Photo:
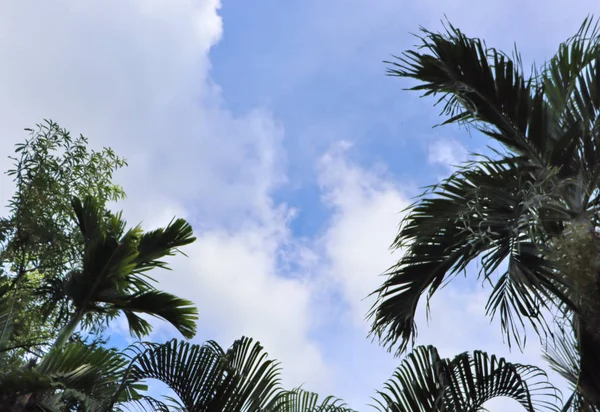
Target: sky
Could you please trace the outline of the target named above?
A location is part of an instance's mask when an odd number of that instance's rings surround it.
[[[373,301],[365,298],[382,282],[381,274],[400,257],[388,250],[402,217],[401,212],[424,187],[444,177],[471,152],[485,148],[485,138],[451,127],[431,128],[440,121],[432,101],[403,90],[411,82],[385,76],[385,60],[415,45],[419,26],[439,31],[444,15],[469,36],[485,38],[488,44],[510,52],[516,41],[527,65],[549,59],[561,41],[574,34],[587,14],[599,12],[594,0],[559,1],[473,0],[370,1],[358,0],[126,0],[37,2],[0,0],[0,117],[2,124],[0,169],[7,170],[14,144],[28,137],[23,130],[49,117],[73,133],[87,135],[93,148],[110,146],[130,164],[115,176],[129,197],[116,205],[132,224],[142,222],[144,229],[166,224],[174,215],[190,220],[199,239],[172,262],[173,271],[156,274],[162,288],[195,301],[200,313],[196,343],[214,339],[226,348],[242,334],[259,340],[273,357],[283,362],[283,384],[341,397],[353,408],[362,411],[401,361],[367,338],[369,326],[364,317]],[[433,298],[429,322],[422,304],[418,309],[419,344],[435,344],[443,357],[480,348],[515,361],[545,366],[533,337],[522,354],[503,345],[499,323],[483,316],[487,293],[471,276],[446,287]],[[501,398],[487,405],[490,411],[520,411],[518,404]],[[157,322],[153,338],[162,341],[178,335],[171,326]],[[9,178],[0,177],[0,199],[4,205],[13,191]],[[116,323],[112,332],[125,343],[124,325]],[[549,374],[554,384],[565,387],[556,375]]]

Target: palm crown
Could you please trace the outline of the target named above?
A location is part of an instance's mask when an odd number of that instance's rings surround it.
[[[526,76],[518,54],[510,57],[476,39],[468,38],[450,24],[442,35],[424,30],[421,50],[406,52],[390,65],[389,75],[413,78],[420,82],[411,90],[423,90],[426,95],[438,96],[448,123],[467,124],[500,143],[503,148],[492,156],[476,156],[440,184],[432,187],[410,208],[393,246],[406,247],[406,252],[397,264],[389,270],[387,280],[376,292],[378,299],[372,310],[373,332],[386,345],[404,351],[415,335],[414,318],[418,301],[424,293],[429,299],[443,283],[475,261],[481,260],[480,277],[493,285],[485,310],[490,316],[498,316],[509,341],[522,346],[526,321],[543,337],[554,330],[546,315],[550,311],[577,327],[580,361],[580,388],[588,385],[600,397],[600,380],[594,370],[600,370],[600,350],[594,348],[600,341],[595,331],[600,325],[599,297],[598,252],[595,230],[599,225],[600,129],[600,31],[588,18],[577,34],[561,45],[557,54],[540,70],[532,69],[531,75]]]
[[[167,227],[144,233],[139,226],[126,231],[124,222],[120,214],[112,215],[99,207],[91,196],[83,201],[76,199],[72,202],[76,218],[84,240],[83,264],[70,272],[65,278],[52,280],[39,292],[48,298],[48,306],[62,304],[74,312],[54,345],[61,346],[86,316],[113,317],[120,313],[125,314],[131,333],[139,337],[146,335],[151,331],[151,325],[137,314],[144,313],[169,321],[187,338],[193,337],[196,329],[197,310],[191,302],[159,290],[149,283],[153,281],[146,272],[156,267],[167,268],[161,259],[174,253],[177,248],[194,242],[191,226],[183,219],[174,220]]]

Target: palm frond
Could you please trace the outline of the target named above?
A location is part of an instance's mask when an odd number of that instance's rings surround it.
[[[120,377],[121,372],[127,364],[127,359],[114,350],[97,347],[93,347],[80,343],[71,343],[62,348],[55,348],[45,355],[39,365],[35,368],[37,372],[46,376],[51,376],[56,382],[60,382],[67,388],[97,396],[104,396],[111,392],[110,388],[115,386]]]
[[[72,343],[58,349],[53,349],[43,357],[40,363],[32,362],[22,368],[0,372],[0,407],[15,408],[9,410],[30,410],[28,407],[51,411],[62,411],[66,405],[78,406],[81,410],[100,411],[106,402],[118,388],[127,360],[116,351],[99,347],[93,347],[80,343]],[[128,385],[121,391],[128,396],[121,397],[122,402],[143,398],[137,391],[145,389],[138,385]]]
[[[510,363],[503,359],[477,350],[473,354],[463,353],[450,360],[440,358],[436,349],[431,346],[419,346],[405,358],[390,380],[385,385],[384,390],[379,392],[375,407],[379,410],[420,412],[446,411],[476,412],[481,410],[486,402],[497,397],[509,397],[520,403],[527,411],[556,410],[557,391],[547,380],[545,373],[537,367]]]
[[[131,333],[136,336],[141,337],[147,334],[149,325],[146,321],[138,317],[135,313],[146,313],[163,319],[175,326],[180,333],[187,338],[191,338],[195,335],[196,327],[196,322],[198,318],[198,311],[192,302],[178,297],[168,293],[156,290],[152,290],[145,292],[136,294],[132,296],[116,297],[107,302],[111,304],[111,308],[123,310],[128,320]]]
[[[424,96],[441,94],[436,104],[443,103],[442,115],[450,117],[443,124],[458,122],[471,124],[484,133],[497,140],[517,153],[535,160],[543,150],[546,139],[546,107],[534,77],[526,80],[520,62],[520,57],[516,52],[513,59],[493,48],[488,48],[483,41],[466,37],[460,30],[447,23],[445,33],[433,33],[421,27],[423,34],[419,51],[409,50],[392,62],[385,62],[390,64],[388,75],[417,79],[420,83],[409,90],[424,91]]]
[[[383,391],[377,391],[378,399],[374,399],[376,403],[375,408],[380,411],[390,410],[395,412],[406,411],[419,412],[434,411],[440,401],[444,388],[444,382],[441,381],[438,369],[442,362],[437,351],[434,347],[421,347],[416,348],[407,355],[393,374],[392,378],[385,383]]]
[[[158,259],[173,255],[177,248],[193,243],[196,239],[193,235],[192,227],[183,219],[173,219],[166,228],[158,229],[144,233],[141,237],[138,246],[138,255],[136,259],[136,272],[144,272],[156,267],[166,268],[166,264]]]
[[[71,203],[77,223],[86,243],[97,236],[99,228],[98,226],[103,217],[103,212],[100,205],[94,197],[89,196],[82,200],[78,198],[74,198]]]
[[[326,397],[321,400],[316,393],[304,390],[300,388],[296,388],[292,390],[283,392],[273,400],[271,405],[267,405],[261,412],[355,412],[346,405],[341,399],[331,396]]]
[[[279,368],[275,361],[268,359],[260,343],[253,343],[252,339],[244,337],[236,341],[229,350],[223,351],[219,345],[212,341],[199,345],[173,340],[161,345],[146,345],[140,349],[133,349],[132,363],[129,368],[128,379],[137,380],[152,378],[157,379],[168,385],[178,396],[182,405],[190,411],[210,410],[219,411],[256,411],[268,404],[279,392]]]
[[[524,341],[524,319],[540,332],[548,331],[546,320],[540,312],[543,307],[557,303],[572,307],[571,302],[559,286],[564,282],[556,273],[552,264],[546,257],[545,233],[536,229],[539,222],[556,225],[572,217],[545,189],[548,178],[535,179],[527,166],[512,158],[494,159],[482,157],[479,161],[468,164],[428,192],[407,213],[393,247],[405,250],[399,262],[386,273],[388,279],[375,292],[377,299],[369,315],[373,318],[372,333],[390,349],[397,344],[399,353],[403,352],[416,335],[414,317],[420,297],[427,292],[428,299],[447,281],[457,274],[465,271],[470,264],[481,261],[480,276],[484,282],[493,284],[494,288],[487,305],[487,313],[494,316],[499,314],[503,330],[511,343],[512,338],[520,347]],[[502,263],[508,263],[508,270],[497,280],[493,280]],[[542,214],[550,209],[552,214]]]
[[[583,102],[583,100],[573,96],[581,92],[578,88],[578,83],[582,80],[582,75],[596,60],[600,54],[600,26],[589,15],[584,21],[576,34],[560,45],[558,51],[544,68],[543,72],[544,93],[548,102],[554,113],[574,115],[569,110],[573,104],[577,105],[576,101]],[[586,117],[586,110],[577,110],[577,117],[582,115]]]

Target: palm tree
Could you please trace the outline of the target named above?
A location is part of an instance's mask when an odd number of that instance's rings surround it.
[[[82,342],[70,342],[61,347],[53,348],[41,358],[33,358],[19,366],[0,363],[0,411],[35,411],[39,410],[50,411],[79,410],[92,412],[109,411],[108,402],[113,396],[121,403],[128,402],[147,403],[160,406],[159,402],[142,394],[146,387],[137,383],[122,384],[127,370],[128,360],[124,355],[115,350],[96,345],[89,345]],[[13,331],[13,324],[18,315],[14,310],[14,297],[10,293],[10,288],[4,287],[0,292],[0,356],[11,349],[8,345]]]
[[[82,201],[78,199],[73,200],[73,207],[80,230],[85,242],[82,266],[74,269],[64,278],[49,279],[46,286],[38,292],[46,299],[46,305],[51,313],[57,305],[61,305],[61,314],[68,314],[68,318],[53,346],[60,347],[64,345],[82,321],[98,323],[103,318],[107,320],[123,313],[127,319],[131,333],[139,338],[151,332],[151,325],[137,314],[143,313],[164,319],[173,324],[185,338],[194,337],[198,312],[192,302],[156,289],[150,282],[154,281],[146,272],[157,267],[168,268],[161,258],[173,255],[179,247],[192,243],[195,239],[190,225],[183,219],[174,220],[167,227],[144,233],[139,226],[125,231],[125,222],[120,214],[113,215],[103,210],[91,196]]]
[[[537,367],[509,363],[504,359],[479,351],[470,354],[466,352],[458,355],[451,359],[444,359],[439,356],[437,349],[431,346],[418,346],[404,359],[391,378],[384,386],[384,390],[378,392],[376,409],[380,411],[403,412],[427,412],[446,411],[477,412],[483,409],[485,402],[497,397],[509,397],[520,403],[529,412],[545,410],[558,410],[557,403],[558,396],[557,391],[547,380],[546,374]]]
[[[191,227],[182,219],[174,220],[165,228],[143,233],[138,226],[125,232],[125,224],[120,214],[114,215],[102,210],[94,198],[87,198],[84,202],[74,199],[73,207],[85,244],[81,265],[76,267],[64,278],[48,279],[48,284],[38,292],[51,312],[57,305],[61,307],[61,313],[68,318],[48,352],[34,356],[21,365],[9,367],[0,363],[0,410],[20,411],[33,410],[61,411],[74,409],[97,412],[116,410],[113,405],[145,402],[158,410],[166,410],[166,405],[142,394],[144,385],[126,380],[128,359],[116,350],[73,340],[73,333],[82,321],[90,323],[108,320],[119,313],[125,313],[132,335],[145,336],[151,329],[150,324],[137,315],[143,313],[162,318],[170,322],[186,337],[191,338],[195,334],[197,310],[191,302],[158,290],[151,285],[147,271],[157,267],[168,268],[161,258],[172,255],[178,248],[194,241]],[[0,286],[0,356],[15,348],[9,347],[14,330],[14,323],[17,318],[14,290],[8,284]]]
[[[341,399],[330,396],[320,401],[318,394],[297,388],[288,392],[280,387],[279,363],[268,359],[261,344],[243,336],[225,352],[214,340],[201,345],[172,340],[164,344],[136,344],[131,347],[131,365],[123,383],[129,385],[151,378],[160,380],[173,390],[179,399],[169,399],[181,410],[189,411],[242,412],[353,412]],[[501,396],[515,399],[528,411],[557,410],[558,391],[547,381],[546,374],[537,367],[510,363],[504,359],[479,351],[461,354],[451,359],[442,359],[433,346],[417,348],[405,358],[376,400],[378,411],[403,412],[475,412],[480,411],[486,401]]]
[[[300,388],[297,388],[290,391],[281,392],[279,396],[262,412],[356,412],[348,407],[346,403],[340,399],[329,395],[320,401],[318,394],[313,392],[307,391]]]
[[[498,317],[510,344],[524,345],[525,321],[543,338],[552,336],[555,319],[573,324],[579,360],[577,389],[590,404],[600,409],[600,277],[598,270],[598,240],[595,229],[600,226],[600,187],[598,182],[600,172],[600,30],[588,17],[577,34],[561,45],[556,55],[539,70],[534,67],[530,75],[526,75],[517,52],[511,57],[486,45],[483,41],[466,37],[460,30],[448,24],[444,33],[433,33],[424,29],[420,49],[407,51],[390,63],[389,75],[414,79],[419,83],[410,90],[422,90],[426,96],[436,96],[443,107],[444,124],[458,123],[473,128],[500,144],[501,148],[489,156],[475,155],[448,178],[428,189],[409,210],[392,247],[407,249],[403,256],[386,274],[388,279],[375,292],[377,300],[370,313],[373,333],[387,347],[402,353],[416,336],[414,318],[417,305],[423,293],[429,299],[442,285],[473,262],[481,261],[480,279],[493,286],[485,309],[487,314]]]
[[[137,342],[123,352],[80,342],[68,342],[62,347],[55,347],[39,360],[35,358],[20,368],[10,368],[0,371],[0,412],[40,410],[55,412],[70,410],[101,412],[133,410],[136,405],[149,406],[150,410],[279,412],[355,412],[340,400],[331,396],[320,400],[318,395],[298,388],[290,391],[281,388],[279,363],[268,358],[261,344],[243,336],[226,351],[213,341],[200,345],[174,339],[163,344]],[[434,347],[419,347],[405,358],[376,401],[380,411],[428,411],[463,412],[478,411],[486,401],[498,396],[512,397],[530,411],[535,407],[551,410],[556,391],[545,379],[545,374],[535,367],[513,364],[481,352],[459,354],[452,360],[440,358]],[[0,354],[7,349],[1,343],[8,342],[13,314],[9,294],[0,295]],[[174,391],[178,399],[167,397],[163,402],[143,393],[147,390],[146,379],[159,379]],[[577,398],[568,402],[579,405],[581,400]]]
[[[319,403],[317,394],[299,389],[288,391],[281,388],[279,363],[269,358],[261,344],[247,337],[241,337],[226,352],[213,340],[200,345],[174,339],[163,344],[136,344],[129,348],[131,363],[122,384],[129,386],[146,379],[158,379],[175,392],[179,399],[168,398],[178,410],[216,412],[353,412],[339,399],[329,396]]]

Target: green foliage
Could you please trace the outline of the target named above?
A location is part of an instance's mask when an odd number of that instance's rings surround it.
[[[353,412],[339,399],[331,396],[320,399],[318,395],[299,388],[289,391],[280,387],[280,370],[277,362],[269,358],[261,345],[246,337],[239,339],[226,351],[213,341],[200,345],[174,340],[162,344],[138,342],[123,352],[107,346],[103,329],[121,313],[128,322],[131,334],[139,339],[148,335],[153,327],[142,315],[158,317],[172,324],[186,339],[195,336],[198,311],[191,302],[157,289],[156,282],[148,273],[153,269],[169,269],[164,259],[195,240],[191,226],[184,219],[173,219],[166,227],[146,232],[139,226],[129,228],[121,214],[108,211],[105,203],[124,197],[123,190],[112,183],[112,172],[126,164],[109,149],[89,153],[86,138],[72,139],[67,132],[51,122],[45,122],[24,145],[18,145],[15,169],[9,173],[15,177],[17,191],[10,204],[10,214],[0,222],[0,411],[76,411],[97,412],[122,411],[139,406],[159,411],[177,410],[226,412]],[[451,360],[441,360],[433,347],[419,348],[408,356],[380,396],[379,405],[393,411],[413,410],[476,411],[487,400],[497,396],[511,396],[531,411],[534,405],[548,406],[541,398],[554,395],[540,369],[510,363],[484,353],[462,354]],[[174,391],[178,399],[157,400],[145,394],[147,379],[158,379]],[[578,378],[585,375],[581,368]]]
[[[8,266],[15,281],[26,273],[34,270],[57,276],[78,263],[82,244],[72,217],[71,198],[95,197],[100,207],[104,207],[106,202],[122,199],[125,195],[123,189],[112,182],[114,172],[125,165],[125,161],[106,148],[99,152],[88,150],[86,137],[73,139],[67,131],[49,120],[34,130],[29,129],[32,135],[24,144],[17,144],[14,168],[7,172],[15,181],[16,191],[9,204],[9,217],[4,220],[6,243],[2,250],[1,261]]]
[[[129,321],[132,333],[141,337],[151,332],[151,325],[138,314],[144,313],[170,321],[185,337],[193,337],[196,328],[197,310],[190,302],[156,289],[148,272],[156,268],[169,269],[162,258],[174,255],[178,249],[194,241],[191,225],[182,219],[174,219],[167,227],[144,233],[139,226],[127,230],[122,215],[109,212],[105,203],[124,197],[123,190],[111,182],[113,172],[126,163],[107,148],[100,152],[88,151],[86,138],[73,139],[53,122],[45,122],[25,144],[18,145],[15,169],[8,172],[15,177],[16,191],[9,205],[9,216],[0,221],[0,410],[97,411],[114,410],[106,405],[134,401],[143,402],[159,410],[167,410],[162,403],[138,393],[146,387],[138,383],[123,382],[128,359],[113,349],[107,349],[102,334],[103,326],[121,312]],[[91,343],[84,336],[86,329],[99,336]],[[83,331],[75,333],[80,325]]]
[[[64,344],[83,320],[90,324],[109,320],[122,313],[126,316],[132,334],[139,337],[146,335],[151,331],[151,325],[137,314],[144,313],[165,319],[175,326],[186,337],[191,338],[195,334],[197,310],[191,302],[156,289],[150,282],[156,282],[145,273],[152,268],[167,268],[161,258],[174,255],[178,248],[192,243],[195,239],[190,225],[183,219],[174,220],[166,228],[144,233],[139,226],[125,231],[126,224],[120,214],[113,215],[100,208],[94,198],[88,197],[82,202],[78,199],[73,200],[73,208],[85,245],[81,268],[72,270],[64,277],[47,279],[46,285],[39,290],[39,295],[43,297],[47,308],[59,308],[59,314],[69,314],[69,320],[54,344],[59,346]]]
[[[49,343],[56,334],[57,326],[55,312],[43,315],[41,308],[43,302],[35,296],[35,290],[48,278],[60,278],[82,263],[80,257],[83,247],[83,240],[72,216],[71,201],[73,197],[93,196],[102,208],[109,201],[122,199],[125,195],[123,189],[112,182],[113,173],[127,163],[107,147],[101,151],[88,150],[88,140],[82,136],[75,138],[52,121],[46,121],[34,130],[28,129],[31,137],[16,147],[13,168],[7,172],[14,179],[16,191],[9,203],[9,216],[0,219],[0,284],[11,288],[15,300],[17,317],[14,321],[16,332],[10,346],[19,347],[9,354],[15,362],[29,350],[37,351]]]
[[[381,411],[408,412],[433,412],[437,411],[452,412],[479,412],[486,402],[497,397],[508,397],[518,402],[529,412],[546,410],[551,411],[559,411],[557,390],[547,381],[546,373],[536,367],[511,363],[502,358],[479,351],[472,353],[462,353],[451,359],[441,359],[435,347],[419,346],[404,359],[392,377],[384,386],[384,391],[378,392],[377,409]]]
[[[414,315],[422,294],[430,299],[441,286],[474,263],[481,263],[479,279],[492,287],[485,311],[493,317],[498,317],[509,344],[524,345],[528,323],[542,339],[552,335],[554,323],[571,321],[576,329],[581,371],[578,387],[590,403],[600,409],[600,337],[599,332],[600,272],[597,266],[600,256],[600,245],[593,230],[600,226],[600,185],[600,137],[598,133],[600,104],[600,27],[587,18],[577,34],[561,45],[556,55],[539,70],[533,68],[531,76],[525,74],[518,51],[512,57],[486,45],[482,40],[470,38],[448,23],[445,33],[434,33],[423,29],[421,48],[407,51],[390,64],[389,75],[414,79],[418,82],[411,90],[423,91],[425,96],[435,96],[442,107],[443,124],[457,123],[477,130],[503,146],[494,158],[476,155],[448,178],[428,190],[409,208],[393,247],[406,249],[404,255],[387,273],[387,280],[375,292],[377,300],[370,314],[373,321],[372,332],[386,346],[403,353],[416,336]],[[586,233],[585,239],[573,234]]]
[[[91,346],[80,343],[70,343],[63,348],[50,350],[38,364],[31,362],[24,368],[14,368],[0,373],[0,410],[34,410],[37,406],[49,411],[71,410],[76,407],[86,411],[110,411],[108,403],[115,393],[119,392],[118,401],[125,402],[144,399],[139,392],[147,387],[140,385],[130,385],[124,390],[121,383],[125,376],[128,359],[113,349]]]
[[[320,401],[318,394],[297,388],[290,391],[284,391],[269,405],[265,408],[265,412],[356,412],[351,409],[340,399],[330,396],[326,397]]]
[[[280,368],[277,362],[270,359],[262,346],[250,338],[243,337],[234,342],[226,352],[214,340],[201,345],[173,340],[161,345],[153,344],[137,344],[130,347],[131,363],[128,374],[129,383],[150,378],[159,380],[167,384],[178,396],[179,400],[171,399],[181,410],[191,411],[238,412],[352,412],[341,400],[330,396],[325,398],[320,402],[317,394],[299,388],[289,391],[280,388]]]
[[[216,342],[210,341],[202,345],[198,345],[172,340],[164,344],[147,347],[135,348],[130,371],[130,379],[137,380],[152,378],[160,380],[168,385],[179,397],[183,409],[191,411],[258,411],[278,394],[279,372],[278,364],[274,360],[269,360],[262,346],[248,338],[243,338],[235,342],[226,352]]]

